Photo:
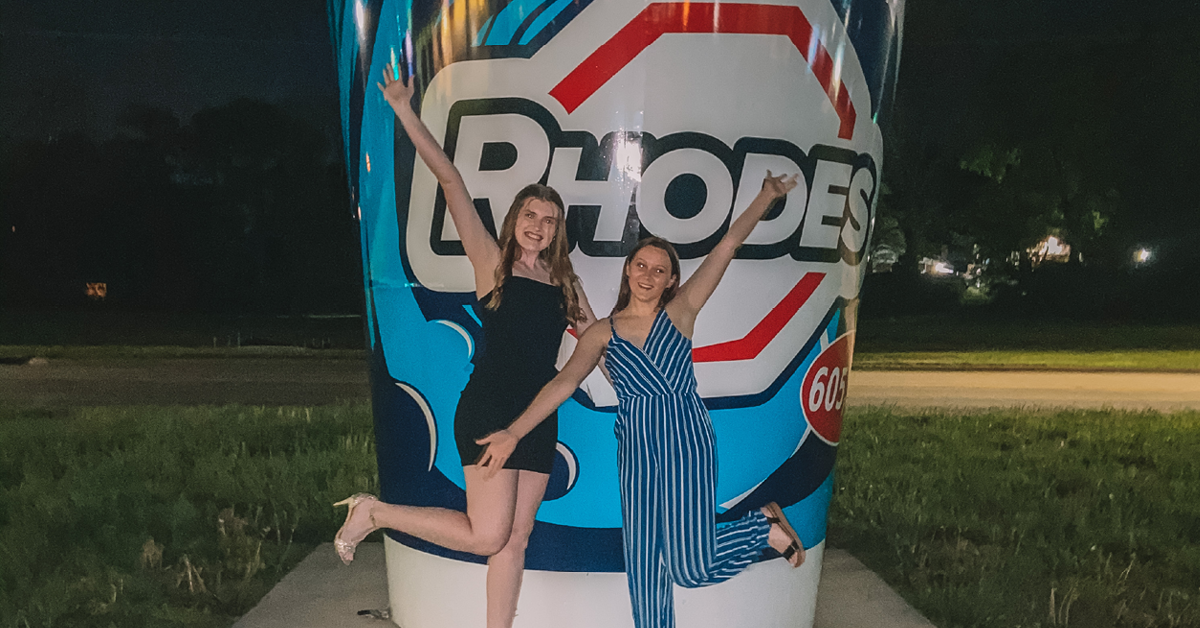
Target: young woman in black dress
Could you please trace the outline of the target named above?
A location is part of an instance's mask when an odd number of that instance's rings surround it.
[[[466,511],[387,504],[363,493],[338,503],[349,506],[346,521],[335,538],[335,546],[343,561],[349,564],[359,541],[376,528],[394,529],[450,549],[488,556],[487,593],[487,628],[509,628],[513,623],[524,567],[525,548],[546,489],[557,445],[557,422],[550,419],[528,436],[501,471],[487,477],[476,463],[483,449],[475,441],[508,425],[533,399],[539,390],[557,374],[555,364],[563,332],[570,323],[579,335],[595,320],[568,257],[564,205],[557,191],[535,183],[519,191],[504,221],[497,242],[484,227],[461,176],[411,106],[414,84],[393,79],[390,65],[380,88],[422,159],[436,177],[445,194],[446,204],[473,269],[486,346],[461,396],[455,417],[455,437],[464,471],[467,503]]]

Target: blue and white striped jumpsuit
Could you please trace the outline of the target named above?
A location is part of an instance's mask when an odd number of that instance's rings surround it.
[[[717,527],[715,520],[715,494],[716,472],[715,437],[710,418],[696,390],[691,343],[672,323],[664,310],[658,312],[642,350],[617,335],[614,327],[607,349],[606,364],[619,400],[615,430],[618,442],[618,463],[623,521],[624,554],[635,628],[669,628],[674,627],[673,582],[685,587],[700,587],[728,580],[749,566],[768,545],[769,522],[757,508],[737,521]]]

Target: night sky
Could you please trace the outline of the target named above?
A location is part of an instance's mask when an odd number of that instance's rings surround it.
[[[340,139],[336,79],[324,0],[0,0],[0,140],[46,137],[79,130],[101,140],[112,135],[122,115],[131,106],[167,107],[184,122],[200,109],[245,97],[273,103],[323,129],[334,144]],[[1104,54],[1137,59],[1136,68],[1161,69],[1150,81],[1173,80],[1195,57],[1193,53],[1145,55],[1141,48],[1149,34],[1175,33],[1168,38],[1189,47],[1200,24],[1200,1],[1164,0],[1150,4],[1123,0],[1009,0],[1005,1],[907,0],[899,84],[909,108],[919,108],[918,133],[950,143],[974,137],[962,127],[984,128],[989,122],[1018,129],[1023,122],[997,116],[996,103],[1012,95],[1007,83],[1025,82],[1025,98],[1040,98],[1039,89],[1076,70],[1079,57],[1059,56],[1056,51],[1091,46],[1100,65]],[[1191,131],[1180,132],[1174,122],[1193,108],[1177,97],[1191,87],[1174,90],[1170,103],[1152,108],[1150,128],[1133,132],[1138,151],[1164,152],[1181,165],[1193,159]],[[1183,211],[1179,204],[1191,192],[1181,189],[1154,202],[1168,214]],[[1114,75],[1109,89],[1124,93],[1125,102],[1144,100],[1136,87]],[[996,74],[997,59],[1025,54],[1005,75]],[[1161,72],[1162,63],[1180,66]]]
[[[185,119],[200,108],[246,97],[273,102],[332,131],[338,123],[334,68],[323,0],[0,0],[0,136],[37,136],[79,129],[101,138],[111,133],[121,113],[131,104],[167,107]],[[1092,40],[1118,46],[1136,40],[1142,31],[1160,25],[1195,19],[1197,2],[1190,0],[1164,1],[1151,5],[1123,0],[1012,0],[1005,2],[974,2],[958,0],[908,0],[904,42],[910,61],[923,63],[919,49],[940,48],[966,67],[972,55],[986,55],[989,46],[1028,42]],[[923,81],[926,68],[902,62],[901,80]],[[929,105],[953,107],[952,85],[945,85],[947,99]]]
[[[277,104],[325,129],[331,138],[337,138],[338,110],[335,71],[323,0],[0,0],[0,136],[34,137],[79,130],[101,139],[111,134],[120,116],[131,104],[168,108],[185,120],[201,108],[247,97]]]

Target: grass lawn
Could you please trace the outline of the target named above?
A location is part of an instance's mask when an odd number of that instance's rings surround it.
[[[1200,413],[1161,414],[1153,412],[1095,411],[1030,412],[1013,410],[969,414],[872,408],[849,412],[837,464],[837,487],[830,514],[829,537],[831,544],[849,550],[881,575],[939,627],[1200,627],[1200,464]]]
[[[1200,351],[1138,350],[1110,351],[1042,351],[996,350],[876,352],[856,349],[853,367],[864,370],[1004,369],[1013,369],[1151,371],[1175,371],[1200,372]],[[0,364],[7,362],[22,362],[33,357],[76,360],[205,359],[267,358],[274,357],[313,359],[366,359],[368,354],[365,350],[345,349],[313,349],[300,347],[247,346],[243,348],[115,345],[78,346],[0,345]]]
[[[893,319],[864,319],[859,321],[856,342],[854,367],[861,369],[917,369],[1004,368],[1176,371],[1200,371],[1200,325],[1137,325],[1056,321],[984,320],[961,317],[918,316]]]
[[[1159,351],[1163,350],[1200,351],[1200,325],[1164,325],[1055,321],[983,319],[960,316],[913,316],[891,319],[859,319],[857,334],[857,351],[872,353],[927,351],[1044,351],[1051,350],[1081,352],[1100,351]]]
[[[860,320],[856,337],[855,367],[861,369],[918,369],[1007,368],[1176,371],[1200,371],[1200,326],[987,319],[960,314]],[[57,360],[278,357],[353,358],[365,356],[362,319],[353,316],[305,317],[186,315],[100,311],[21,312],[0,310],[0,365],[39,356]]]
[[[857,350],[853,360],[855,369],[876,370],[975,369],[1036,369],[1059,370],[1132,371],[1173,371],[1200,372],[1200,351],[1156,350],[1094,351],[1033,351],[1011,350],[937,351],[920,351],[875,353]]]
[[[120,311],[101,307],[78,310],[29,311],[0,309],[0,345],[24,345],[42,347],[120,346],[141,347],[235,348],[248,346],[301,347],[328,349],[363,349],[365,340],[363,320],[356,316],[317,316],[217,315]]]
[[[33,357],[71,360],[271,357],[343,359],[365,357],[363,323],[360,317],[349,315],[327,316],[276,316],[256,315],[232,316],[111,311],[100,308],[91,310],[55,311],[17,311],[0,309],[0,364],[19,363]]]
[[[61,411],[23,411],[0,408],[0,628],[24,628],[48,626],[92,627],[229,626],[318,543],[330,541],[342,518],[329,504],[359,490],[375,490],[376,468],[369,406],[361,405],[311,408],[163,408],[159,407],[83,408]]]
[[[263,358],[276,357],[325,359],[366,359],[369,352],[359,349],[316,349],[294,346],[264,346],[220,347],[213,348],[160,345],[151,346],[119,345],[63,346],[59,345],[0,345],[0,361],[20,362],[35,357],[54,359],[89,360],[187,359],[209,358],[215,359]]]
[[[1178,626],[1200,628],[1200,464],[1200,413],[1094,411],[951,413],[874,409],[851,410],[840,452],[829,529],[830,543],[855,553],[941,628],[1072,626],[1086,628]],[[367,404],[315,408],[233,407],[211,408],[84,408],[50,412],[0,409],[0,627],[69,626],[228,626],[317,544],[330,540],[342,517],[329,503],[359,490],[375,490],[376,473],[370,412]]]

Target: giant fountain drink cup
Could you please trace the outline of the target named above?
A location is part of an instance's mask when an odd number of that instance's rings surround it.
[[[596,312],[606,316],[616,299],[623,257],[641,236],[658,235],[676,244],[686,279],[758,191],[766,171],[801,174],[801,184],[753,231],[695,324],[694,356],[700,393],[712,414],[719,457],[718,520],[731,520],[771,500],[782,505],[809,549],[808,562],[794,571],[780,559],[764,560],[729,582],[675,595],[679,626],[811,626],[853,343],[856,305],[879,191],[882,140],[876,119],[886,104],[898,61],[902,0],[774,0],[770,3],[647,2],[643,0],[372,0],[331,0],[351,188],[361,219],[381,495],[389,503],[464,508],[463,475],[453,436],[454,409],[483,342],[471,271],[434,176],[419,159],[375,85],[388,62],[417,81],[419,114],[457,166],[486,223],[498,226],[518,189],[537,180],[558,189],[567,204],[573,262]],[[632,624],[622,560],[613,390],[597,371],[559,411],[558,460],[530,544],[517,626],[615,628]],[[392,617],[407,628],[484,626],[484,561],[393,532],[386,539]],[[567,335],[562,360],[575,344]]]

